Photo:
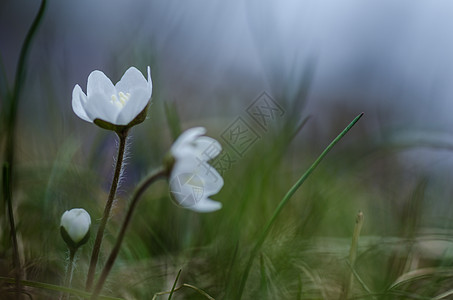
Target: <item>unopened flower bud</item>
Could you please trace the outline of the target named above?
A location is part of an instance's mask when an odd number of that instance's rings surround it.
[[[68,247],[75,250],[76,249],[87,242],[89,238],[90,232],[91,220],[90,216],[84,209],[80,208],[75,208],[65,212],[61,218],[60,228],[61,234]]]

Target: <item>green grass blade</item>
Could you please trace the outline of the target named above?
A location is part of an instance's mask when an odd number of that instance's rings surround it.
[[[180,269],[177,275],[171,290],[169,295],[168,300],[171,300],[172,297],[175,290],[175,289],[177,282],[179,279],[182,269]]]
[[[358,242],[361,230],[363,223],[363,212],[359,211],[356,218],[356,222],[352,239],[349,255],[349,260],[346,262],[351,269],[351,273],[347,281],[343,287],[343,294],[341,299],[348,299],[348,294],[352,289],[354,276],[356,277],[367,292],[371,293],[370,291],[355,271],[355,263],[357,255]]]
[[[58,292],[69,293],[73,295],[80,296],[80,297],[89,298],[91,295],[91,293],[75,289],[65,287],[46,283],[31,281],[25,280],[21,280],[22,285],[31,287],[36,288],[49,290]],[[14,278],[4,277],[0,277],[0,281],[2,281],[6,283],[11,283],[9,284],[15,283],[15,279]],[[122,298],[118,298],[105,296],[99,296],[99,299],[110,300],[122,300]]]
[[[259,238],[255,246],[251,252],[250,256],[241,279],[240,285],[238,291],[238,295],[237,299],[241,299],[250,270],[254,259],[260,249],[266,238],[273,224],[284,207],[289,200],[316,168],[320,163],[323,159],[330,151],[346,134],[358,121],[363,115],[363,113],[361,113],[330,143],[310,167],[295,184],[294,184],[283,198],[275,210],[271,218],[266,225]]]
[[[15,132],[18,104],[20,97],[20,93],[22,85],[25,79],[25,66],[28,55],[33,39],[42,20],[46,6],[46,0],[42,0],[39,10],[27,34],[20,53],[14,84],[14,88],[9,100],[8,107],[5,107],[8,112],[4,117],[6,121],[4,126],[6,133],[3,169],[3,185],[2,187],[4,200],[8,208],[8,217],[10,221],[10,229],[12,242],[13,260],[13,266],[15,270],[15,278],[16,290],[21,291],[20,283],[22,278],[22,268],[19,258],[19,254],[13,210],[13,179],[15,137]],[[16,300],[20,297],[16,294]]]
[[[171,102],[164,102],[164,105],[165,113],[167,121],[173,141],[175,141],[180,135],[182,131],[181,129],[181,125],[179,115],[175,103]]]

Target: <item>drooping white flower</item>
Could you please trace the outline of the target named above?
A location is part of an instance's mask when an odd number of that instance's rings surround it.
[[[130,127],[143,121],[146,116],[146,112],[152,93],[152,84],[150,71],[150,67],[147,68],[148,76],[147,81],[140,71],[134,67],[130,67],[124,74],[119,82],[115,86],[111,81],[103,72],[96,70],[90,73],[87,84],[87,94],[84,93],[79,85],[74,86],[72,97],[72,106],[73,110],[77,116],[86,121],[94,123],[104,128],[114,130],[119,126]]]
[[[206,129],[201,127],[196,127],[188,130],[181,134],[172,146],[170,152],[174,160],[170,175],[170,191],[173,198],[181,206],[197,212],[210,212],[218,210],[222,207],[222,203],[209,199],[209,197],[219,192],[224,183],[222,176],[207,162],[216,157],[221,151],[221,145],[214,139],[203,135],[206,133]]]
[[[88,240],[91,223],[91,219],[89,214],[85,210],[81,208],[75,208],[65,212],[61,218],[60,227],[62,236],[68,246],[73,248],[77,248],[82,245]]]

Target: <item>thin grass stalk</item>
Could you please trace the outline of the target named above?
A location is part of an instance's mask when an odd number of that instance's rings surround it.
[[[257,242],[251,252],[250,256],[248,260],[243,274],[241,280],[238,291],[238,295],[237,299],[241,299],[248,277],[253,261],[258,252],[261,248],[272,226],[279,215],[283,208],[289,200],[316,168],[323,159],[330,151],[346,134],[358,121],[363,115],[363,113],[361,113],[332,141],[325,149],[310,167],[295,184],[294,184],[283,198],[275,210],[271,218],[266,225],[264,229],[259,237]]]
[[[173,285],[169,295],[168,300],[172,300],[171,299],[174,293],[176,286],[177,282],[179,279],[182,269],[180,269],[176,277]]]
[[[167,123],[169,127],[172,139],[174,141],[180,136],[182,131],[181,129],[181,125],[179,116],[175,103],[171,102],[164,102],[165,116],[166,114]]]
[[[350,249],[348,261],[351,271],[348,279],[344,287],[342,295],[339,299],[348,299],[349,292],[352,290],[354,277],[354,273],[355,263],[357,255],[358,242],[361,230],[363,223],[363,212],[359,211],[357,215],[354,230]]]
[[[47,0],[42,0],[39,10],[25,38],[20,54],[15,77],[13,92],[10,98],[9,107],[9,112],[6,117],[6,133],[5,156],[2,169],[3,183],[3,196],[7,206],[8,217],[10,226],[10,232],[13,250],[13,267],[15,271],[16,299],[20,299],[21,289],[22,270],[19,255],[16,230],[13,209],[13,175],[14,163],[15,141],[15,136],[17,117],[17,113],[22,86],[25,80],[25,68],[26,62],[33,39],[42,20],[45,11]]]
[[[75,296],[82,297],[80,298],[86,299],[90,297],[90,294],[82,290],[75,289],[52,284],[34,281],[26,280],[22,280],[21,285],[30,287],[49,291],[62,292],[67,292]],[[0,276],[0,282],[4,283],[15,284],[15,278],[4,277]],[[113,297],[105,296],[98,296],[102,300],[125,300],[122,298]]]
[[[174,289],[175,292],[180,290],[184,287],[189,288],[197,292],[204,297],[209,300],[216,300],[204,291],[192,285],[184,283],[180,286]],[[166,295],[171,293],[171,291],[163,291],[165,292],[161,292],[155,293],[152,299],[152,300],[156,300],[158,296]]]

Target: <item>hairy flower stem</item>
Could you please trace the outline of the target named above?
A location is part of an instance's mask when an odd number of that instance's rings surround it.
[[[272,226],[285,205],[288,201],[315,169],[320,163],[323,159],[328,153],[346,134],[358,121],[363,115],[363,113],[361,113],[329,144],[305,173],[299,179],[290,189],[283,198],[275,210],[271,218],[267,223],[260,235],[257,242],[252,250],[241,279],[240,285],[238,291],[238,297],[235,299],[241,299],[250,270],[254,259],[264,242]]]
[[[5,126],[6,132],[6,137],[3,168],[2,172],[3,180],[3,196],[7,206],[13,250],[13,267],[15,271],[16,299],[20,299],[21,290],[22,269],[20,263],[15,224],[12,206],[13,200],[13,171],[14,163],[15,133],[17,113],[22,85],[25,79],[25,69],[26,61],[32,41],[42,20],[46,6],[46,0],[42,0],[39,10],[25,38],[24,44],[21,49],[16,72],[13,92],[11,94],[8,106],[4,105],[9,113],[5,117],[6,122]]]
[[[128,226],[132,218],[134,210],[142,195],[151,184],[160,179],[168,177],[168,170],[164,168],[158,170],[151,175],[141,183],[139,187],[136,191],[132,198],[131,203],[126,216],[123,222],[120,232],[117,237],[115,245],[111,252],[98,281],[96,285],[93,293],[91,299],[96,299],[101,291],[107,277],[115,261],[118,254],[123,240]]]
[[[110,213],[116,193],[118,185],[122,167],[126,143],[127,137],[127,129],[121,132],[117,132],[119,139],[119,146],[113,179],[101,222],[99,226],[93,248],[92,253],[89,270],[88,271],[86,283],[86,289],[87,291],[91,290],[93,284],[95,272],[99,256],[101,244],[108,219],[109,219]]]
[[[69,264],[66,271],[65,277],[64,286],[70,288],[71,283],[73,274],[74,266],[74,261],[76,250],[71,248],[69,250]],[[69,295],[69,291],[63,298],[63,293],[62,296],[59,298],[62,299],[69,299],[70,293]]]

